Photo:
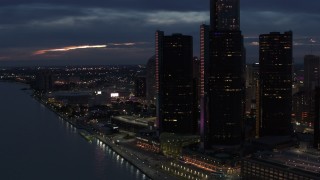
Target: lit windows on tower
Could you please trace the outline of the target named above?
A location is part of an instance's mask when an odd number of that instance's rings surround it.
[[[157,93],[158,91],[157,100],[157,110],[158,126],[160,133],[165,132],[184,134],[194,134],[197,129],[197,121],[195,117],[196,103],[194,88],[193,73],[193,48],[192,37],[179,34],[174,34],[171,36],[164,36],[164,32],[158,31],[156,34],[156,61]]]
[[[292,131],[291,122],[292,98],[292,32],[285,32],[283,35],[277,32],[273,32],[269,34],[263,34],[259,36],[260,42],[259,60],[260,68],[259,77],[260,87],[260,108],[259,106],[260,114],[260,136],[276,136],[291,135]]]

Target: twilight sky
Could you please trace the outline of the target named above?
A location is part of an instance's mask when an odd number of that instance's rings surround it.
[[[199,56],[199,26],[203,23],[209,23],[209,0],[1,0],[0,7],[0,66],[51,65],[79,65],[120,64],[145,64],[154,53],[154,34],[156,30],[164,30],[165,34],[180,33],[194,36],[194,55]],[[241,0],[241,29],[245,38],[245,46],[247,50],[247,62],[258,62],[258,48],[257,43],[259,34],[268,33],[272,31],[278,31],[283,32],[292,29],[294,37],[294,61],[298,63],[302,61],[304,55],[312,52],[320,56],[320,15],[319,10],[320,0]]]

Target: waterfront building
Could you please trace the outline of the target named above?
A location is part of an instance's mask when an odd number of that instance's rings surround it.
[[[140,76],[136,78],[135,83],[135,96],[138,97],[144,97],[142,98],[146,97],[146,77],[142,76]]]
[[[196,104],[195,99],[193,76],[193,48],[192,37],[180,34],[174,34],[170,36],[165,36],[163,31],[156,31],[156,75],[157,99],[157,120],[160,133],[166,132],[184,134],[195,134],[197,129],[197,121],[195,115]]]
[[[290,151],[285,151],[287,152],[277,153],[267,152],[254,154],[251,158],[244,158],[241,163],[241,175],[242,179],[246,180],[259,179],[279,179],[277,180],[284,179],[282,180],[291,179],[297,179],[310,180],[319,179],[319,171],[320,165],[318,160],[316,156],[308,155],[301,152],[297,153]]]
[[[138,118],[133,116],[129,116],[128,115],[124,116],[114,116],[110,118],[112,123],[118,126],[120,128],[118,129],[124,130],[130,132],[138,133],[141,131],[148,129],[150,126],[153,127],[155,119],[154,117],[148,118]]]
[[[209,45],[209,54],[203,53],[209,56],[208,63],[204,66],[207,66],[205,74],[205,80],[208,82],[206,90],[208,104],[207,107],[208,128],[206,128],[208,133],[209,145],[237,145],[241,143],[243,138],[242,125],[244,115],[245,97],[245,81],[244,77],[245,65],[245,51],[243,43],[243,37],[240,30],[240,13],[239,0],[211,0],[211,26],[210,24],[211,29],[209,35],[210,42]]]
[[[262,34],[259,38],[259,50],[260,70],[259,75],[260,89],[259,93],[260,97],[259,109],[260,119],[260,136],[283,136],[292,134],[291,118],[292,106],[292,31],[281,34],[278,32],[272,32],[269,34]]]
[[[65,91],[56,91],[49,94],[48,93],[48,98],[53,98],[61,103],[61,104],[66,105],[74,105],[72,106],[81,105],[87,106],[89,105],[89,101],[93,99],[92,97],[92,93],[88,92],[83,92]]]

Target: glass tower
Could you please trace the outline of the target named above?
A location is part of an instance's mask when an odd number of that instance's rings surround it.
[[[212,30],[240,30],[240,0],[211,0],[210,3],[210,21]]]
[[[210,35],[209,52],[209,60],[207,64],[207,68],[206,79],[208,84],[206,89],[208,98],[207,103],[207,112],[208,124],[206,130],[209,135],[209,145],[237,145],[241,143],[242,137],[242,125],[245,103],[245,80],[244,76],[245,64],[245,50],[243,44],[243,37],[240,30],[239,0],[211,0]]]
[[[259,49],[260,79],[260,119],[260,136],[280,136],[291,135],[292,131],[291,123],[292,101],[292,31],[281,34],[278,32],[273,32],[269,34],[262,34],[259,38]]]
[[[156,31],[156,68],[157,90],[158,94],[157,101],[157,108],[158,126],[160,133],[165,132],[183,134],[195,134],[197,129],[197,119],[195,118],[196,100],[193,77],[193,42],[192,37],[180,34],[174,34],[166,37],[162,31]]]

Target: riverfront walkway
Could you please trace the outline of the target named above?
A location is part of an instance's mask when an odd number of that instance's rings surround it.
[[[161,180],[165,179],[172,180],[177,180],[179,179],[166,173],[162,171],[159,171],[160,166],[157,162],[148,160],[148,156],[144,155],[141,154],[143,153],[138,153],[132,150],[121,145],[115,144],[111,138],[98,135],[96,135],[97,138],[108,146],[118,154],[121,156],[137,168],[139,169],[150,178],[154,180]]]
[[[116,135],[102,136],[94,132],[90,129],[90,127],[79,124],[75,121],[74,120],[69,118],[63,114],[54,109],[54,108],[41,99],[41,98],[34,96],[35,99],[39,102],[44,105],[66,121],[76,127],[85,130],[97,139],[105,144],[123,158],[129,162],[138,169],[149,178],[155,180],[161,180],[165,179],[172,180],[178,180],[178,178],[167,173],[163,171],[161,171],[161,164],[160,166],[161,160],[156,160],[151,158],[151,157],[141,153],[142,152],[135,151],[131,148],[126,148],[125,146],[118,144],[115,143],[116,138],[120,135]]]

